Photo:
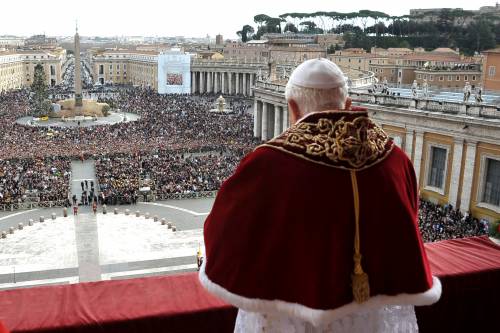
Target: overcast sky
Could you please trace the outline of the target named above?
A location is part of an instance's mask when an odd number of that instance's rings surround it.
[[[208,34],[212,37],[221,32],[225,38],[236,38],[236,32],[245,24],[253,24],[253,15],[264,13],[271,16],[275,16],[288,12],[305,12],[326,11],[349,12],[365,9],[382,11],[390,15],[401,15],[408,14],[410,8],[454,8],[477,9],[481,6],[495,6],[495,1],[446,0],[388,1],[359,0],[355,1],[313,0],[287,0],[283,1],[267,0],[250,0],[246,1],[226,0],[203,1],[199,0],[186,1],[178,0],[171,1],[165,0],[83,0],[79,1],[67,0],[0,0],[0,34],[29,35],[44,33],[51,36],[73,35],[76,18],[82,36],[125,36],[129,35],[202,37]]]

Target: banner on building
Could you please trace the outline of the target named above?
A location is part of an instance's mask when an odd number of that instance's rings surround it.
[[[158,57],[158,92],[161,94],[176,94],[191,93],[190,85],[191,87],[190,62],[191,62],[190,55],[180,51],[181,50],[174,50],[162,53]]]

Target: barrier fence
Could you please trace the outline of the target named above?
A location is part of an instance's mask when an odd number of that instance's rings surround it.
[[[149,202],[169,200],[195,199],[208,198],[213,198],[217,195],[217,191],[201,191],[203,192],[181,193],[159,194],[154,193],[145,195],[139,195],[138,202]],[[13,203],[9,204],[0,204],[0,211],[8,211],[23,210],[40,208],[44,208],[63,207],[67,205],[69,201],[67,200],[60,200],[56,201],[30,202]],[[123,197],[117,197],[117,204],[123,203]]]
[[[26,202],[6,204],[0,204],[0,211],[10,211],[26,209],[45,208],[59,207],[63,207],[69,202],[66,200],[59,200],[55,201],[51,201],[33,202]]]

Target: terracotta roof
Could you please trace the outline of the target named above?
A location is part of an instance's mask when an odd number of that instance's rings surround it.
[[[412,60],[433,61],[452,61],[456,62],[458,61],[466,63],[467,62],[473,62],[465,59],[461,59],[459,55],[444,54],[434,53],[435,54],[429,53],[416,53],[418,54],[414,54],[404,55],[399,58],[401,59]]]
[[[450,48],[437,48],[430,52],[435,53],[449,53],[458,54],[458,52]]]
[[[408,48],[389,48],[386,50],[391,51],[401,51],[412,52],[412,50]]]
[[[500,47],[497,48],[488,50],[482,51],[482,53],[500,53]]]

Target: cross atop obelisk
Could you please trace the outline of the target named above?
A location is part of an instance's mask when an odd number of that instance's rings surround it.
[[[83,105],[82,100],[82,90],[81,73],[80,50],[80,44],[78,30],[78,26],[76,22],[76,32],[74,37],[74,41],[75,69],[74,81],[75,87],[75,107],[80,107]]]

